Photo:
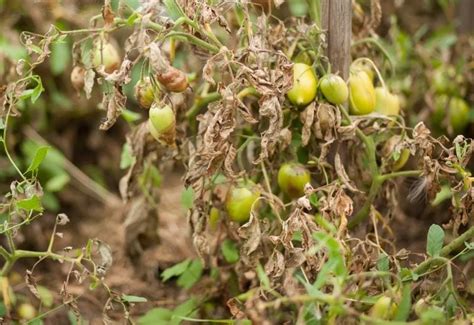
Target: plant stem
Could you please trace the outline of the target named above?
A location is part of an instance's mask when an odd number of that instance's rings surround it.
[[[401,177],[413,177],[420,176],[422,173],[422,171],[418,170],[408,170],[404,171],[394,172],[382,175],[381,176],[384,181],[392,178]]]
[[[455,250],[462,246],[466,242],[474,237],[474,226],[472,226],[460,236],[453,240],[447,245],[442,248],[440,252],[440,256],[435,256],[428,259],[418,265],[413,271],[416,274],[420,275],[426,272],[437,263],[442,262],[440,263],[446,262],[446,258]]]
[[[195,101],[192,107],[186,112],[185,116],[189,119],[193,119],[198,115],[202,108],[206,107],[209,103],[216,101],[222,98],[221,94],[218,92],[213,92],[201,97],[196,97]]]
[[[162,39],[163,40],[167,38],[172,37],[176,39],[188,41],[189,42],[204,49],[205,49],[214,54],[216,54],[219,52],[219,48],[200,39],[193,35],[183,32],[169,32],[169,33],[165,35]]]

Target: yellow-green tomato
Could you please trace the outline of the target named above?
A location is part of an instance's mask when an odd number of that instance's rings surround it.
[[[151,124],[159,135],[175,127],[176,122],[175,115],[172,109],[169,105],[164,105],[162,106],[158,103],[154,103],[151,107],[149,113],[149,120]]]
[[[397,95],[393,94],[386,88],[380,87],[375,87],[376,102],[375,111],[381,114],[388,115],[399,115],[400,109],[400,103],[399,99]]]
[[[321,80],[320,84],[320,88],[325,98],[331,103],[336,105],[341,104],[347,101],[349,95],[349,91],[347,86],[344,80],[340,76],[333,74],[326,74]]]
[[[309,171],[302,165],[298,163],[284,163],[280,168],[278,172],[278,183],[281,190],[287,195],[291,198],[295,198],[300,197],[304,195],[304,188],[307,183],[310,183],[311,180]]]
[[[360,70],[351,71],[349,82],[350,89],[349,93],[350,113],[354,115],[364,115],[369,114],[374,111],[376,102],[375,90],[373,84],[368,75],[364,71]]]
[[[249,181],[241,181],[240,183],[230,189],[227,195],[225,205],[229,218],[234,221],[239,223],[243,223],[249,220],[251,211],[254,204],[260,196],[260,191],[257,185]]]
[[[111,73],[117,69],[118,69],[121,63],[121,59],[119,54],[117,50],[110,42],[104,41],[97,41],[94,46],[92,62],[95,69],[103,65],[107,73]]]
[[[457,97],[449,97],[445,95],[440,95],[435,98],[435,110],[434,114],[432,118],[434,125],[441,126],[447,115],[448,117],[447,122],[448,122],[454,134],[462,133],[469,123],[469,107],[467,103],[461,98]]]
[[[140,106],[141,107],[145,109],[149,109],[153,103],[155,97],[154,93],[155,91],[153,86],[149,77],[146,77],[142,79],[135,85],[135,95],[136,99]]]
[[[309,104],[315,98],[317,91],[317,86],[318,80],[316,75],[312,67],[306,64],[302,63],[295,63],[293,66],[293,86],[287,94],[288,98],[292,104],[299,106],[303,106]]]
[[[36,310],[34,306],[28,303],[22,303],[22,304],[18,306],[17,311],[18,316],[22,319],[25,320],[29,320],[33,319],[36,315]]]

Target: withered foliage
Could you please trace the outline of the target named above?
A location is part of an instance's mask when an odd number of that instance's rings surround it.
[[[392,217],[399,214],[404,201],[432,202],[444,186],[451,190],[451,204],[443,225],[454,237],[473,225],[474,205],[473,179],[467,169],[474,149],[473,140],[459,136],[452,140],[434,137],[422,121],[412,128],[406,126],[401,116],[397,119],[374,113],[366,116],[348,116],[345,107],[329,104],[320,94],[307,107],[294,107],[285,96],[293,85],[293,61],[296,54],[308,54],[319,75],[327,71],[329,59],[324,56],[325,32],[313,23],[303,19],[288,18],[283,21],[267,13],[265,5],[258,9],[247,0],[239,4],[240,23],[233,14],[235,3],[223,2],[214,6],[201,1],[170,1],[178,18],[165,14],[169,10],[159,1],[143,1],[137,12],[136,22],[127,22],[106,3],[103,10],[104,34],[130,23],[135,29],[125,40],[120,68],[110,73],[91,64],[91,44],[105,35],[94,34],[77,40],[73,47],[75,64],[83,74],[79,89],[90,99],[95,85],[104,87],[101,108],[106,111],[100,130],[109,130],[117,121],[127,104],[123,86],[131,81],[132,68],[139,62],[143,63],[142,71],[157,83],[171,83],[171,87],[161,86],[159,101],[170,103],[177,120],[176,132],[168,143],[160,144],[151,137],[146,121],[136,125],[126,139],[133,160],[120,183],[120,193],[127,206],[124,220],[129,254],[135,256],[158,241],[156,230],[159,204],[156,180],[151,175],[171,160],[185,166],[184,184],[193,191],[193,205],[188,212],[194,246],[206,267],[234,273],[240,290],[250,292],[244,303],[226,295],[229,312],[237,319],[248,318],[259,324],[271,323],[272,316],[269,310],[290,303],[298,304],[298,319],[302,320],[305,314],[303,293],[313,294],[314,301],[346,308],[348,322],[365,311],[355,299],[359,290],[375,295],[385,292],[388,277],[399,271],[409,254],[395,245]],[[241,179],[253,179],[262,192],[246,223],[239,224],[226,217],[225,204],[227,193]],[[277,185],[277,172],[282,163],[297,160],[302,162],[311,170],[312,182],[306,185],[304,196],[291,201],[280,194]],[[49,56],[51,42],[63,35],[52,27],[43,37],[24,33],[22,40],[35,58],[28,67],[29,72]],[[358,39],[370,35],[381,21],[380,1],[371,0],[369,16],[354,0],[355,15],[354,34]],[[2,116],[17,113],[15,100],[30,84],[20,80],[1,88]],[[236,241],[240,257],[236,263],[228,266],[219,249],[227,238]],[[96,263],[103,272],[112,264],[110,250],[105,243],[96,242],[100,260]],[[417,181],[406,198],[398,196],[399,176],[415,177]],[[177,47],[189,53],[189,63],[177,68],[172,65]],[[409,168],[399,171],[391,170],[405,149],[410,153]],[[197,74],[180,95],[175,84],[187,81],[186,68]],[[383,277],[375,278],[371,275],[378,270],[381,255],[387,258]],[[210,220],[211,207],[220,210],[220,220]],[[30,290],[37,296],[33,277],[29,274],[27,280]],[[27,69],[20,61],[15,72],[22,77]],[[65,303],[73,304],[65,285],[63,293]],[[361,222],[367,228],[354,230]],[[218,38],[212,28],[222,31]]]

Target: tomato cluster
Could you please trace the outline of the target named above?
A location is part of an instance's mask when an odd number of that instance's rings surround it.
[[[319,82],[313,67],[305,63],[298,62],[293,65],[293,87],[288,91],[287,96],[290,102],[297,107],[306,106],[316,98],[318,89],[319,88],[325,100],[330,103],[336,105],[342,105],[349,101],[349,112],[353,115],[365,115],[374,112],[389,116],[395,116],[400,114],[400,100],[398,96],[390,92],[385,86],[381,87],[374,87],[374,71],[363,61],[357,62],[351,66],[349,79],[347,84],[340,76],[330,73],[323,76]]]
[[[252,209],[256,207],[259,198],[261,194],[258,186],[254,182],[241,180],[236,185],[231,187],[228,192],[225,203],[226,210],[228,215],[231,220],[239,223],[243,223],[249,220]],[[304,190],[306,185],[311,182],[310,172],[301,164],[294,162],[282,164],[278,172],[278,184],[281,191],[285,196],[291,199],[295,199],[304,195],[305,194]]]

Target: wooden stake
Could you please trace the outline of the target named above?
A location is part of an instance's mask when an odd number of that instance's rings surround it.
[[[352,29],[352,4],[351,0],[322,0],[321,11],[323,29],[327,31],[327,40],[328,46],[327,51],[327,55],[331,64],[331,72],[336,73],[338,72],[340,76],[347,80],[349,76],[349,68],[351,60],[350,52]]]

